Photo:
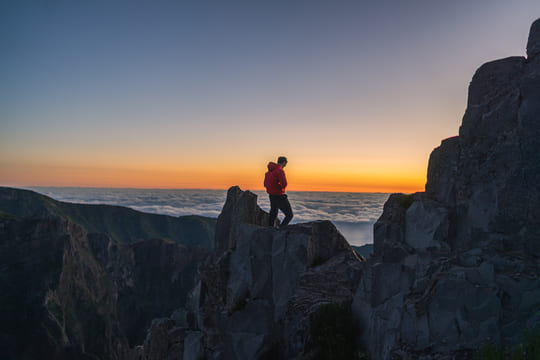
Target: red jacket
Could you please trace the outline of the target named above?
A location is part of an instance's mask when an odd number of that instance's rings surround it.
[[[285,189],[287,185],[286,177],[283,169],[281,165],[269,161],[268,166],[268,171],[265,175],[264,185],[268,194],[273,195],[281,195],[285,193]]]

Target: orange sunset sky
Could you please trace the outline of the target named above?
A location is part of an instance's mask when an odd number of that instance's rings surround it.
[[[313,1],[231,2],[203,1],[191,2],[157,1],[27,2],[7,1],[0,4],[0,182],[0,186],[52,186],[225,189],[235,184],[252,191],[261,189],[267,163],[284,154],[289,160],[286,170],[290,191],[411,192],[424,190],[429,155],[442,139],[457,135],[466,104],[467,87],[476,69],[484,62],[509,56],[524,55],[529,26],[540,14],[540,4],[537,0],[499,1],[395,1],[372,2],[354,1]]]

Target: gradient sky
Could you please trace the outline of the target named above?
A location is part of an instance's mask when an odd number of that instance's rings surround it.
[[[457,134],[466,105],[467,87],[476,69],[483,63],[508,56],[524,55],[529,27],[540,14],[540,1],[536,0],[286,1],[59,1],[12,1],[0,3],[0,186],[67,186],[224,189],[236,184],[245,189],[261,189],[267,162],[285,154],[289,159],[287,174],[291,190],[412,192],[424,189],[429,154],[443,139]]]

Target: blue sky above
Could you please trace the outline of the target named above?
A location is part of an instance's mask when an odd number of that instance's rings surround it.
[[[284,152],[308,168],[321,163],[340,168],[368,168],[373,161],[380,167],[424,171],[429,153],[443,138],[456,135],[465,108],[468,82],[481,63],[512,55],[524,55],[529,26],[540,14],[540,1],[445,1],[49,1],[5,1],[0,4],[0,172],[9,173],[13,166],[94,166],[107,162],[137,166],[206,163],[210,166],[244,157],[248,168]],[[22,169],[20,178],[0,177],[2,184],[51,185],[23,181]]]

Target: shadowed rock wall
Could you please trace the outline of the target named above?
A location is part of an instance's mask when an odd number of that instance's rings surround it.
[[[307,359],[317,355],[317,349],[311,336],[311,325],[314,314],[325,304],[337,304],[349,307],[362,270],[363,259],[357,256],[347,242],[331,222],[325,221],[292,225],[280,230],[266,226],[268,215],[258,208],[255,194],[232,187],[229,191],[223,210],[218,220],[215,243],[216,253],[200,267],[198,281],[185,308],[183,318],[174,320],[170,318],[155,320],[143,347],[139,349],[139,359],[156,359],[161,358],[196,359],[202,357],[210,359]]]
[[[527,46],[528,58],[512,57],[487,63],[477,70],[469,87],[468,104],[458,136],[443,141],[430,157],[425,193],[392,195],[385,205],[383,214],[374,227],[374,254],[369,260],[367,270],[355,295],[353,310],[359,322],[365,327],[361,340],[373,359],[407,358],[440,359],[461,359],[470,357],[474,350],[487,341],[506,344],[514,343],[526,328],[540,325],[540,61],[540,19],[532,25]]]

